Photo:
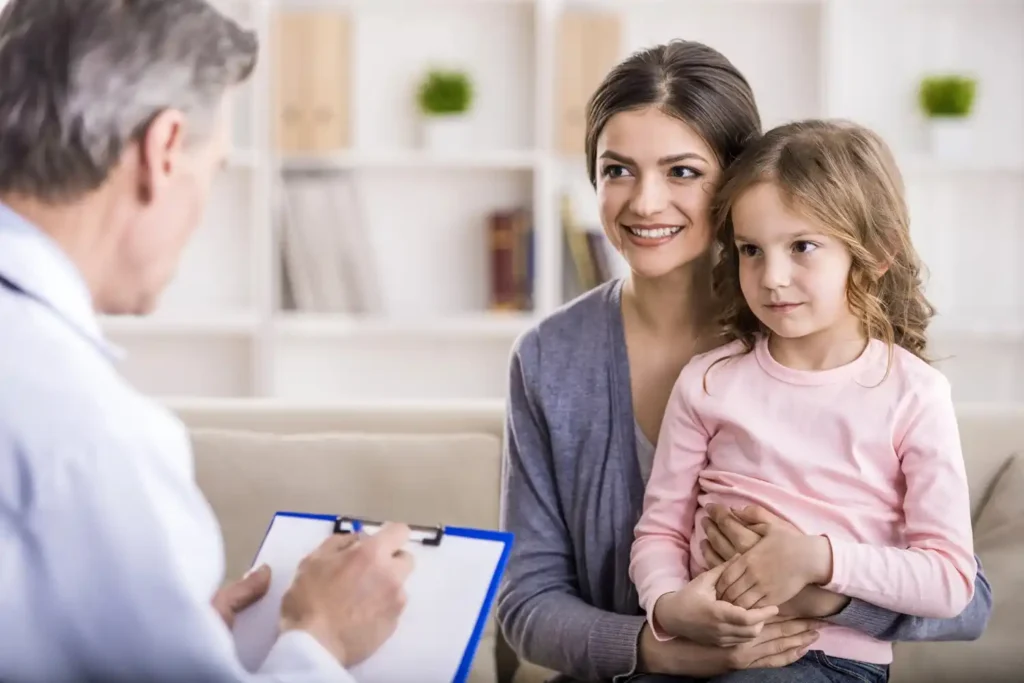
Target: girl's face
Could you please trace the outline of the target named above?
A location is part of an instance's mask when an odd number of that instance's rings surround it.
[[[686,124],[654,107],[618,113],[607,122],[597,142],[596,159],[597,190],[603,227],[607,237],[628,263],[633,273],[646,278],[658,278],[692,262],[707,253],[711,243],[710,204],[720,171],[715,155],[701,137]]]
[[[799,213],[792,210],[774,183],[762,182],[744,191],[737,199],[731,211],[739,260],[739,274],[741,289],[749,308],[760,321],[779,337],[786,339],[799,339],[833,333],[844,337],[859,327],[848,306],[847,283],[851,266],[851,255],[845,244]]]

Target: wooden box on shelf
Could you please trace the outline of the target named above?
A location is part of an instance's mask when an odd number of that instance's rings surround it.
[[[274,16],[274,101],[276,142],[279,153],[331,153],[350,146],[350,101],[352,50],[351,20],[347,13],[329,9],[279,9]]]
[[[582,154],[584,150],[587,102],[601,81],[622,56],[622,21],[616,13],[583,9],[572,9],[565,12],[560,19],[558,35],[558,75],[556,84],[557,102],[557,144],[560,151],[567,154]]]

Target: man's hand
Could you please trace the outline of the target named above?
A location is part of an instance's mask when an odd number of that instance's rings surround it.
[[[248,573],[241,579],[221,588],[215,594],[212,600],[213,606],[219,613],[229,629],[233,627],[236,615],[263,597],[269,588],[271,576],[270,567],[263,565],[257,569]]]
[[[679,591],[666,594],[656,601],[654,611],[655,624],[671,635],[685,638],[699,644],[727,646],[749,641],[757,637],[767,620],[777,615],[778,609],[774,606],[748,610],[718,599],[715,592],[715,585],[733,563],[726,564],[697,576]]]
[[[701,544],[705,560],[711,568],[719,566],[734,556],[749,551],[762,537],[758,531],[766,532],[775,529],[798,531],[796,527],[759,506],[749,506],[743,509],[733,510],[721,505],[709,505],[708,509],[709,517],[703,525],[708,539]],[[779,617],[825,618],[840,612],[850,601],[848,597],[824,589],[815,585],[808,585],[793,598],[779,606]]]
[[[413,568],[413,557],[402,549],[409,537],[409,527],[398,524],[386,524],[375,534],[334,534],[300,563],[293,583],[282,599],[281,632],[297,629],[310,633],[347,668],[360,663],[372,654],[393,634],[406,600],[404,585]]]

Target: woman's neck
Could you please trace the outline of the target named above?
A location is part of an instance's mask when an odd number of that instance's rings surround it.
[[[632,272],[623,286],[623,302],[636,321],[654,335],[679,339],[682,335],[696,337],[707,329],[711,320],[711,298],[710,261],[703,259],[675,270],[659,278],[645,278]]]

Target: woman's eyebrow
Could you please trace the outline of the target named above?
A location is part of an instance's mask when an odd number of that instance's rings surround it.
[[[666,165],[687,160],[698,160],[708,164],[707,159],[696,153],[689,152],[680,154],[661,157],[658,161],[658,165]],[[635,160],[629,157],[610,150],[607,150],[600,155],[600,158],[606,158],[614,160],[624,164],[635,165]]]

